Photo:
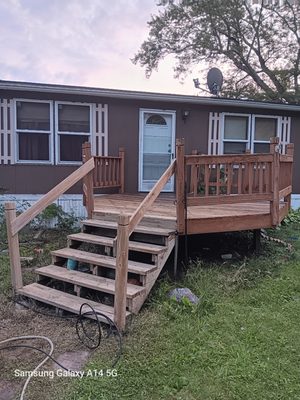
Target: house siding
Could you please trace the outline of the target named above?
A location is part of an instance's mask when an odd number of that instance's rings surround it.
[[[200,153],[206,154],[208,149],[209,112],[215,112],[221,113],[225,112],[251,114],[272,115],[291,116],[291,142],[295,142],[294,184],[292,193],[300,193],[300,134],[300,114],[286,110],[280,111],[255,108],[248,109],[234,106],[210,106],[184,103],[164,102],[157,102],[145,100],[119,99],[113,99],[97,96],[60,94],[1,90],[0,98],[10,99],[15,98],[60,101],[66,101],[108,105],[108,155],[117,155],[120,146],[125,148],[125,191],[133,194],[138,191],[139,131],[139,109],[144,108],[176,111],[176,138],[185,138],[186,153],[190,153],[194,148]],[[15,164],[11,165],[0,165],[0,188],[4,188],[8,194],[40,194],[45,193],[75,170],[78,166],[56,165],[34,165]],[[67,193],[81,194],[81,184],[79,183]],[[189,110],[189,115],[185,122],[182,118],[182,110]]]

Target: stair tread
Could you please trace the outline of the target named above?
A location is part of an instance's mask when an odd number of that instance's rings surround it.
[[[134,232],[155,235],[164,236],[168,236],[174,233],[174,229],[155,228],[144,225],[138,225],[134,230]],[[118,223],[114,221],[109,221],[93,219],[82,220],[81,224],[84,225],[110,229],[116,230],[118,226]]]
[[[108,237],[89,234],[80,232],[81,233],[72,234],[68,235],[68,239],[96,244],[99,244],[105,246],[112,247],[113,245],[114,238],[110,238]],[[161,246],[153,244],[138,242],[133,241],[129,241],[129,250],[139,251],[152,254],[159,254],[167,250],[167,246]]]
[[[83,298],[51,288],[42,285],[37,283],[33,283],[18,289],[17,293],[24,296],[29,297],[42,302],[68,311],[79,315],[80,306],[84,303],[89,303],[95,310],[103,314],[108,316],[112,321],[114,318],[114,311],[113,307]],[[90,311],[89,307],[84,307],[82,312]],[[106,322],[105,318],[99,316],[99,319]],[[126,311],[126,318],[131,314]]]
[[[156,220],[161,221],[159,220],[170,221],[176,221],[176,217],[174,216],[169,216],[160,214],[156,214],[155,211],[149,211],[148,213],[147,211],[144,217],[146,219]],[[109,211],[101,211],[97,210],[96,212],[94,209],[93,214],[93,216],[99,216],[106,215],[119,216],[121,211],[122,210],[115,210],[115,211],[110,209]]]
[[[91,263],[89,264],[100,266],[116,269],[116,259],[105,255],[92,253],[81,250],[69,248],[63,248],[63,249],[51,251],[53,255],[64,258],[68,258],[76,260],[80,262]],[[129,272],[141,275],[145,275],[157,269],[157,267],[154,265],[128,260],[128,272]]]
[[[67,282],[91,289],[113,294],[115,293],[115,280],[78,271],[74,270],[69,270],[66,268],[54,265],[50,265],[42,267],[35,270],[37,274],[49,277],[55,279]],[[143,287],[136,285],[131,284],[127,283],[127,298],[133,298],[141,294],[145,291]]]

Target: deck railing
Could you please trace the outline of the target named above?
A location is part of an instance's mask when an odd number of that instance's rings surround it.
[[[83,183],[83,202],[87,210],[88,217],[91,218],[94,207],[94,189],[113,189],[118,188],[120,193],[124,193],[124,167],[125,153],[123,148],[119,148],[119,156],[92,156],[91,151],[91,144],[87,142],[82,145],[82,158],[84,163],[93,158],[95,163],[95,167],[92,173],[86,176]]]
[[[177,172],[176,176],[177,218],[178,233],[185,233],[185,214],[188,207],[195,206],[226,204],[247,202],[270,201],[270,211],[273,225],[277,225],[280,220],[279,209],[281,200],[285,201],[290,208],[292,185],[293,144],[287,145],[287,155],[279,155],[279,138],[271,138],[270,153],[262,154],[224,155],[195,155],[184,155],[184,144],[182,140],[177,141]]]

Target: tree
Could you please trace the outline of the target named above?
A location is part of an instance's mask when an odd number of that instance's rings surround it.
[[[222,95],[228,97],[240,97],[257,98],[275,101],[295,102],[300,103],[299,77],[300,73],[300,0],[264,0],[258,1],[236,0],[162,0],[160,4],[158,14],[153,16],[148,24],[150,29],[148,39],[142,43],[140,49],[132,61],[146,68],[146,75],[150,76],[152,71],[157,69],[159,62],[168,55],[174,55],[176,60],[174,70],[176,78],[186,75],[195,65],[208,67],[214,64],[222,67],[225,78],[225,82]]]

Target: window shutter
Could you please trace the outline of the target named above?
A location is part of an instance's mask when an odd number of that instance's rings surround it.
[[[94,104],[93,109],[93,120],[92,143],[92,154],[95,156],[108,156],[108,104]]]
[[[221,154],[222,149],[221,128],[221,113],[214,112],[210,112],[209,115],[209,125],[208,146],[208,154],[210,155],[214,155]]]
[[[13,125],[13,104],[12,100],[6,99],[0,99],[0,164],[14,164],[14,146]]]
[[[281,146],[281,150],[282,154],[286,154],[286,145],[290,143],[290,139],[291,121],[291,117],[280,117],[279,122],[279,137]]]

